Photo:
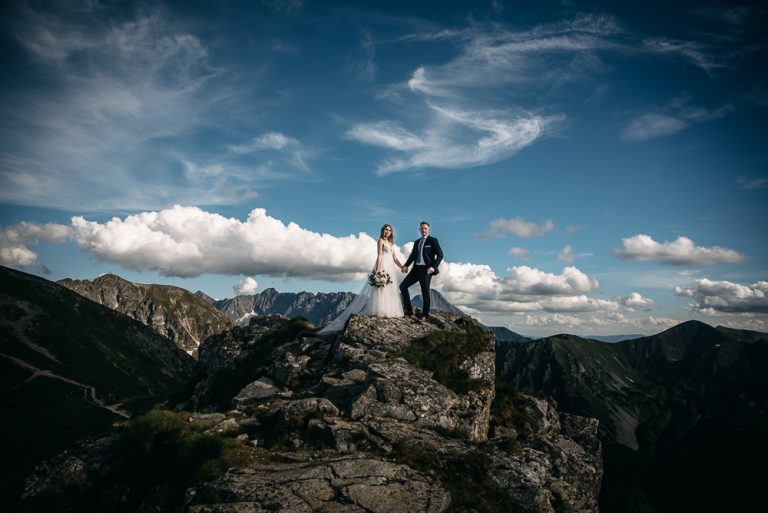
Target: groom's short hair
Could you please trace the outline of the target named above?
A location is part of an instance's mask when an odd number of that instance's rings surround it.
[[[429,228],[430,224],[426,221],[421,221],[420,223],[420,227],[422,225],[427,225]]]

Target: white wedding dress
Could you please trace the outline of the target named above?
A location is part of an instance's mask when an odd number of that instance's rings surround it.
[[[390,275],[393,282],[383,287],[374,287],[366,281],[358,295],[340,315],[334,319],[318,333],[324,334],[342,331],[349,317],[354,314],[371,315],[382,317],[402,317],[404,313],[399,288],[399,279],[400,269],[395,265],[393,244],[385,242],[383,246],[381,269]]]

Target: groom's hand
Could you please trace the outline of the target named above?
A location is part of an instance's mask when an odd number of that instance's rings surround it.
[[[434,269],[431,267],[429,267],[426,272],[430,275],[434,273]]]
[[[407,273],[408,272],[408,268],[407,266],[403,266],[402,268],[401,266],[401,270],[403,273]]]

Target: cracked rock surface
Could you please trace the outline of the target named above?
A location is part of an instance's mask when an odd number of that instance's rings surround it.
[[[597,436],[597,421],[558,412],[555,401],[496,386],[493,335],[468,317],[437,312],[427,324],[408,318],[386,319],[352,315],[342,333],[319,337],[311,323],[277,317],[254,318],[248,327],[237,327],[207,341],[201,346],[197,375],[178,404],[185,420],[216,436],[229,438],[247,449],[250,459],[180,490],[174,510],[194,513],[311,512],[405,513],[410,512],[596,512],[602,474],[601,449]],[[35,490],[45,490],[46,478],[41,474],[35,483]],[[146,511],[159,500],[150,496],[144,502]],[[87,467],[98,473],[98,462]]]

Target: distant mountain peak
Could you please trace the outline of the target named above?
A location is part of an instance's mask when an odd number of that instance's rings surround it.
[[[193,294],[185,289],[170,285],[144,284],[134,283],[114,274],[105,274],[91,281],[66,279],[60,280],[59,284],[95,302],[122,313],[152,328],[160,334],[169,338],[190,354],[194,354],[199,344],[210,335],[218,333],[230,325],[229,320],[209,301],[197,294]]]

